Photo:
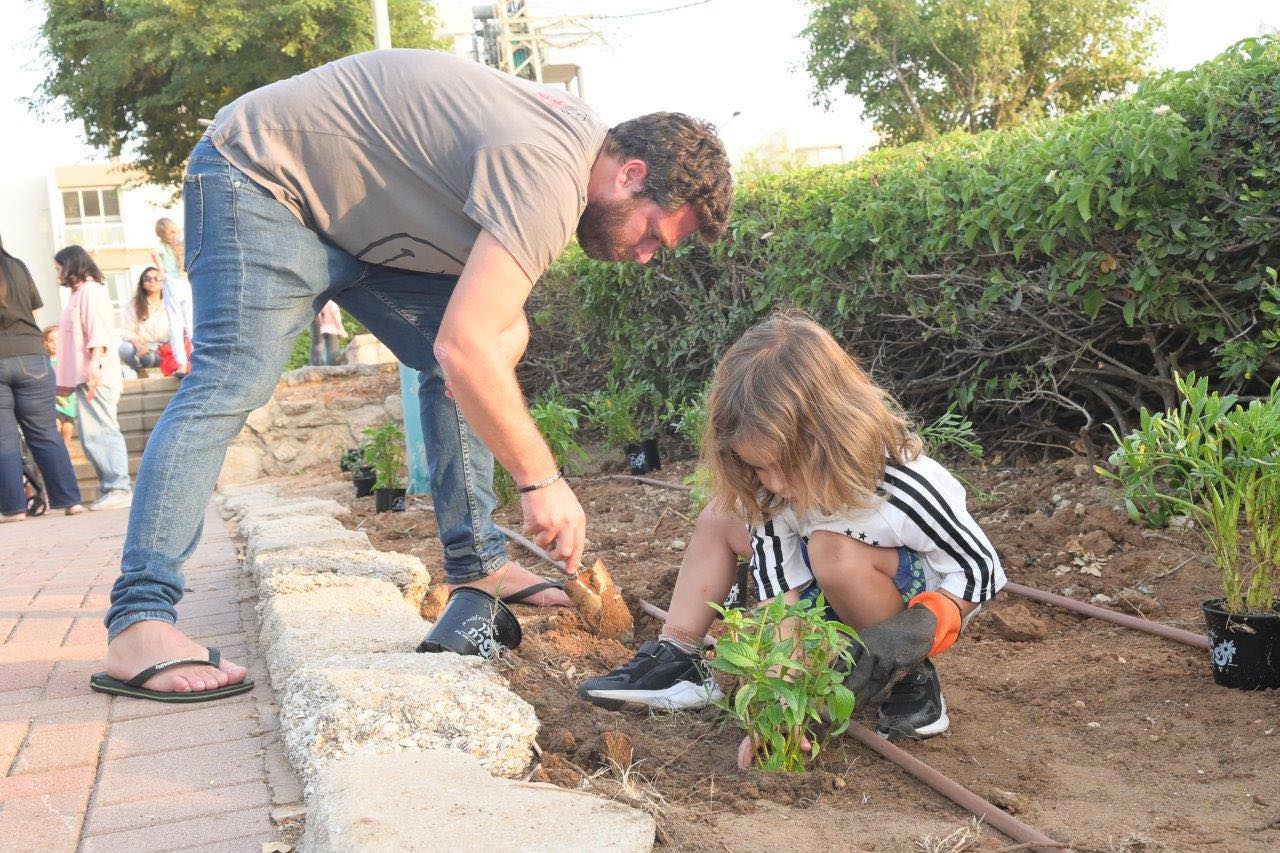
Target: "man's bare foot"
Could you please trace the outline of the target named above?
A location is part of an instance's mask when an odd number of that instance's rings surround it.
[[[450,590],[456,586],[467,586],[480,589],[497,597],[509,596],[533,585],[543,582],[543,579],[514,561],[509,561],[502,567],[487,577],[461,585],[450,585]],[[550,587],[525,599],[520,603],[535,606],[571,606],[570,598],[561,590]]]
[[[174,626],[166,622],[149,620],[135,623],[123,631],[109,644],[106,662],[107,675],[125,682],[148,667],[163,661],[186,658],[204,658],[208,654],[206,648],[189,639]],[[144,688],[160,692],[186,693],[207,691],[243,681],[246,675],[246,669],[223,658],[220,667],[193,665],[178,666],[159,673],[143,684]]]

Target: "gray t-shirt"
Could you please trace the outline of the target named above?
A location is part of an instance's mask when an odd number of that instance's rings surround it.
[[[350,56],[246,94],[217,113],[210,135],[214,146],[228,161],[264,186],[306,224],[361,260],[410,270],[457,275],[482,229],[491,233],[513,256],[530,278],[536,281],[571,240],[586,202],[587,178],[608,129],[593,111],[561,89],[530,82],[462,58],[430,51],[395,49]]]

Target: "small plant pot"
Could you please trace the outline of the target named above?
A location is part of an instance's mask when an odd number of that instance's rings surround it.
[[[639,476],[647,473],[652,470],[649,464],[649,458],[645,451],[643,443],[632,443],[624,447],[629,473],[634,476]]]
[[[487,659],[495,657],[503,648],[516,649],[522,640],[522,632],[518,619],[508,606],[490,594],[472,587],[457,587],[450,594],[448,601],[432,629],[417,648],[419,653],[433,653],[449,651],[466,656],[477,656]]]
[[[641,445],[644,452],[649,471],[662,470],[662,466],[657,437],[644,440]]]
[[[1210,655],[1214,681],[1221,686],[1243,690],[1280,689],[1280,612],[1265,614],[1244,614],[1230,613],[1223,608],[1223,598],[1203,602],[1202,608],[1206,621],[1210,646]]]
[[[374,485],[376,482],[376,474],[370,469],[358,469],[353,476],[353,481],[356,492],[356,497],[359,498],[370,496],[373,492]]]
[[[405,508],[406,488],[380,488],[374,490],[375,502],[375,511],[379,513],[388,512],[403,512]]]

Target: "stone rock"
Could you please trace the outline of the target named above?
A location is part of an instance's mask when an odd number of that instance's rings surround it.
[[[260,639],[273,685],[283,687],[289,677],[302,666],[323,661],[331,657],[374,652],[412,652],[431,627],[391,584],[371,578],[303,575],[288,577],[279,594],[269,597],[262,606]]]
[[[415,853],[440,850],[545,853],[583,849],[641,853],[652,849],[656,827],[651,815],[620,803],[543,783],[512,782],[491,777],[473,757],[453,752],[432,751],[384,756],[359,756],[321,771],[315,780],[301,848],[307,851],[394,850]]]
[[[386,363],[393,363],[397,361],[395,355],[372,334],[362,334],[352,337],[347,347],[344,358],[347,365],[374,365]]]
[[[231,516],[243,520],[251,511],[254,521],[258,522],[297,515],[339,517],[349,515],[350,511],[347,507],[335,500],[310,497],[282,498],[272,490],[261,495],[243,496],[228,499],[224,504],[229,503],[232,508]]]
[[[307,534],[326,534],[345,530],[342,524],[331,516],[309,515],[281,515],[261,517],[255,512],[250,512],[243,517],[239,523],[239,533],[246,539],[247,547],[254,547],[257,539],[275,537],[288,533]]]
[[[219,475],[218,482],[219,487],[227,485],[246,483],[262,476],[262,467],[258,453],[251,448],[238,445],[228,447],[224,462]]]
[[[1106,531],[1099,529],[1085,534],[1079,538],[1080,545],[1083,550],[1098,556],[1109,554],[1115,549],[1116,543]]]
[[[470,754],[495,775],[513,777],[524,773],[539,726],[533,707],[511,691],[486,661],[451,653],[364,654],[342,659],[334,658],[300,668],[285,684],[279,717],[286,753],[304,781],[309,782],[317,772],[338,761],[360,755],[449,750]]]
[[[286,439],[275,446],[272,450],[273,457],[278,461],[286,464],[296,459],[299,453],[299,449],[296,444]]]
[[[616,731],[604,731],[601,736],[600,755],[617,767],[623,769],[630,767],[634,756],[634,749],[631,741],[625,733]]]
[[[365,532],[342,529],[329,531],[307,531],[289,530],[269,535],[255,536],[246,543],[245,560],[246,566],[251,568],[258,559],[268,554],[305,547],[311,547],[336,551],[357,550],[370,550],[372,546]]]
[[[365,577],[392,583],[416,610],[422,613],[423,601],[430,587],[430,576],[420,559],[408,554],[370,550],[349,550],[335,553],[313,548],[300,548],[266,556],[256,561],[253,567],[261,595],[266,598],[284,591],[284,584],[292,583],[298,578],[321,576]],[[428,616],[424,612],[423,617],[435,619],[435,614]]]
[[[1163,608],[1158,600],[1135,589],[1127,588],[1120,591],[1116,597],[1117,601],[1139,611],[1143,614],[1154,612]]]
[[[279,407],[274,400],[250,413],[245,424],[254,431],[260,434],[268,431],[275,425],[279,412]]]
[[[1013,815],[1024,813],[1029,807],[1030,803],[1027,797],[1019,793],[997,789],[992,789],[988,797],[991,802]]]
[[[1041,641],[1048,635],[1048,626],[1044,621],[1033,615],[1025,605],[1019,603],[990,611],[990,617],[998,633],[1007,640],[1019,642]]]
[[[390,394],[384,400],[383,406],[387,415],[397,421],[404,421],[403,400],[401,394]]]

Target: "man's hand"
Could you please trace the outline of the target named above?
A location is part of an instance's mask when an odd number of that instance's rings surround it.
[[[575,495],[565,480],[561,479],[546,487],[522,494],[521,503],[525,521],[524,529],[537,544],[546,550],[553,559],[564,560],[569,575],[576,575],[579,571],[585,544],[585,514]]]
[[[902,612],[870,628],[860,632],[861,644],[855,643],[853,648],[854,670],[845,680],[845,686],[855,694],[855,708],[874,708],[896,681],[921,664],[929,654],[934,644],[938,620],[934,613],[924,606],[911,606]]]

